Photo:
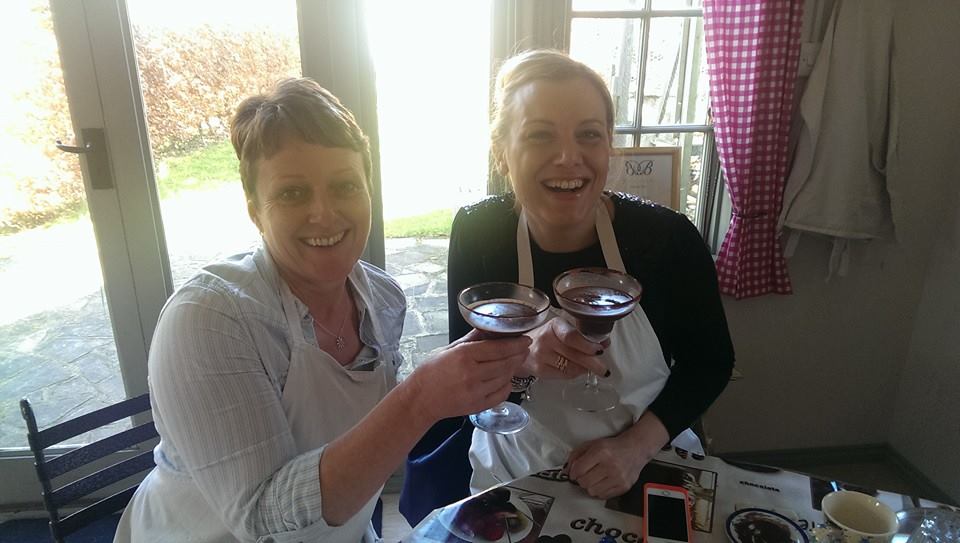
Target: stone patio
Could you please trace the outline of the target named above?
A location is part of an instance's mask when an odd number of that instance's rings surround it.
[[[28,397],[34,405],[41,428],[113,403],[125,397],[105,301],[100,291],[81,298],[65,306],[31,315],[0,327],[0,448],[26,447],[25,427],[19,411],[19,398]],[[407,376],[433,349],[447,344],[446,281],[447,239],[386,239],[387,270],[397,279],[407,296],[408,306],[401,347],[405,360],[400,376]],[[188,277],[201,264],[193,260],[172,263],[175,277]]]

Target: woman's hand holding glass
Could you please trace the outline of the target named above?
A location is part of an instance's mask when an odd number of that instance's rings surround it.
[[[533,341],[526,359],[521,370],[521,374],[536,376],[543,379],[572,379],[585,374],[589,371],[602,376],[607,372],[607,367],[600,358],[602,351],[610,344],[609,339],[599,343],[588,340],[571,324],[561,317],[552,319],[542,326],[528,333]],[[566,360],[567,364],[557,364],[561,360]]]
[[[457,298],[459,311],[466,322],[472,326],[482,339],[499,339],[513,337],[523,334],[542,325],[549,317],[550,300],[546,294],[534,288],[510,282],[484,282],[462,289]],[[504,401],[495,407],[471,414],[469,420],[482,431],[504,434],[516,433],[526,427],[530,419],[528,413],[516,403]]]
[[[409,378],[415,384],[418,398],[422,398],[425,411],[431,422],[445,418],[467,415],[493,407],[506,400],[511,391],[511,377],[518,371],[528,355],[531,340],[524,335],[494,340],[483,340],[477,331],[471,331],[464,338],[437,352],[419,366]]]

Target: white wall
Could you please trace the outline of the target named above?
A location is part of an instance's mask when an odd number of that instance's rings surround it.
[[[960,50],[960,4],[951,1],[926,0],[897,3],[894,76],[898,81],[899,149],[889,164],[888,175],[899,239],[897,243],[872,243],[855,249],[848,276],[824,282],[830,246],[825,241],[805,236],[789,264],[795,294],[791,296],[768,296],[744,301],[724,300],[737,352],[737,365],[746,378],[731,384],[706,417],[717,452],[825,447],[891,442],[933,480],[940,483],[946,466],[931,461],[934,457],[955,459],[960,446],[960,399],[957,328],[960,287],[956,242],[937,240],[945,222],[952,225],[957,215],[955,193],[960,174],[960,72],[955,53]],[[916,392],[926,384],[916,377],[951,362],[953,387],[941,386],[941,399],[920,404]],[[911,417],[924,417],[952,432],[952,440],[918,441],[920,428]],[[957,462],[953,460],[951,487],[954,496],[960,495]],[[951,317],[953,329],[930,326]]]
[[[910,31],[904,39],[904,47],[918,54],[910,56],[910,66],[905,75],[919,81],[930,81],[925,91],[918,91],[911,103],[929,99],[941,105],[940,116],[932,119],[919,115],[917,120],[932,122],[935,131],[946,130],[947,137],[933,144],[926,140],[908,143],[911,153],[929,150],[931,160],[925,164],[913,164],[920,176],[940,176],[939,193],[947,210],[943,215],[932,213],[928,218],[934,244],[913,329],[912,338],[903,370],[891,430],[887,439],[895,449],[954,499],[960,501],[960,461],[956,452],[960,449],[960,200],[960,77],[955,53],[960,49],[960,6],[951,1],[952,8],[935,9],[929,17],[911,17],[906,19]],[[921,104],[917,110],[929,109]]]
[[[915,323],[912,340],[901,382],[889,441],[909,462],[920,469],[943,490],[956,499],[960,499],[960,429],[960,287],[960,211],[954,214],[952,229],[948,222],[938,236]]]

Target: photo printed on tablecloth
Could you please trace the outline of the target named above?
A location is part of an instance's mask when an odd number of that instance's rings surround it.
[[[456,543],[482,541],[510,541],[514,543],[536,543],[546,518],[554,502],[554,497],[508,486],[500,486],[492,489],[463,502],[458,506],[445,508],[436,519],[440,522],[431,523],[427,531],[421,534],[424,539],[445,543]]]
[[[649,482],[682,487],[687,490],[691,506],[691,518],[694,530],[711,534],[713,530],[714,506],[716,498],[717,472],[668,463],[655,460],[647,464],[643,469],[636,484],[626,493],[618,497],[607,500],[604,506],[613,510],[641,517],[643,516],[643,485]]]

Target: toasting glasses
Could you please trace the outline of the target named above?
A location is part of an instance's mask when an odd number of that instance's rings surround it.
[[[630,314],[635,308],[641,296],[642,288],[634,278],[626,274],[612,269],[594,267],[571,269],[559,275],[554,281],[553,288],[559,305],[575,318],[575,327],[588,339],[599,343],[607,338],[618,320]],[[572,382],[564,388],[563,397],[580,411],[597,412],[613,409],[619,403],[619,396],[613,387],[599,382],[595,374],[587,372],[585,382]]]
[[[477,284],[461,291],[458,296],[458,304],[461,314],[467,323],[483,333],[486,338],[510,337],[520,335],[541,325],[547,320],[550,303],[549,298],[542,292],[534,288],[507,282],[490,282]],[[476,427],[484,431],[501,434],[512,434],[524,428],[529,423],[529,415],[521,406],[510,402],[503,402],[493,408],[470,415],[469,418]]]

